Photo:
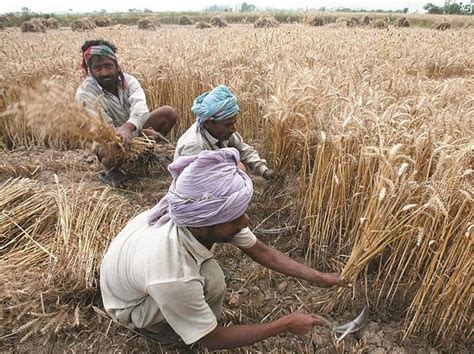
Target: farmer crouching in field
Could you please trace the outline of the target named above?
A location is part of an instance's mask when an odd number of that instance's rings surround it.
[[[120,136],[125,147],[129,147],[133,137],[143,134],[152,137],[160,134],[166,136],[175,124],[177,120],[177,114],[171,106],[163,106],[150,113],[147,105],[144,91],[135,77],[122,72],[116,54],[117,49],[115,45],[103,40],[93,40],[85,42],[81,48],[83,53],[82,66],[89,76],[82,82],[76,93],[76,100],[84,104],[92,114],[96,114],[99,107],[104,114],[107,122],[116,128],[116,133]],[[118,163],[113,156],[109,156],[106,149],[96,148],[96,152],[105,170],[99,177],[105,182],[114,185],[126,180],[126,175],[120,170]]]
[[[265,160],[260,158],[256,150],[251,146],[245,143],[239,133],[236,132],[237,113],[239,112],[239,108],[236,97],[232,93],[226,85],[220,85],[214,89],[199,96],[195,99],[191,110],[196,117],[196,121],[178,140],[175,152],[175,159],[179,156],[184,156],[197,154],[201,151],[206,150],[215,150],[227,147],[234,147],[240,152],[240,160],[256,174],[262,176],[266,179],[271,179],[275,177],[274,172],[268,168]]]
[[[253,192],[253,186],[249,177],[238,168],[239,160],[238,150],[231,148],[224,148],[216,151],[203,151],[198,155],[179,157],[169,166],[173,181],[168,193],[155,207],[134,217],[112,242],[103,259],[100,271],[100,283],[104,307],[113,320],[134,330],[151,339],[168,343],[182,339],[186,344],[199,343],[211,349],[246,346],[284,332],[289,332],[300,335],[307,333],[313,326],[322,324],[318,318],[299,310],[274,321],[253,325],[237,325],[226,327],[218,324],[222,314],[222,306],[226,286],[222,270],[210,251],[214,243],[230,243],[239,248],[255,261],[278,272],[304,280],[321,287],[344,285],[337,273],[322,273],[304,265],[259,241],[249,229],[249,217],[245,214]]]

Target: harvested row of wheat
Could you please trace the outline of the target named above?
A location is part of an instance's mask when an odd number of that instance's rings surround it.
[[[18,336],[22,342],[35,333],[48,337],[65,329],[79,326],[95,296],[98,286],[97,272],[102,255],[111,239],[134,212],[124,199],[110,194],[107,189],[100,191],[85,190],[83,185],[66,188],[57,182],[53,188],[47,189],[28,179],[13,179],[3,184],[0,190],[0,198],[8,209],[15,212],[1,213],[0,228],[6,230],[6,238],[2,239],[2,255],[0,263],[2,281],[9,285],[0,292],[1,303],[10,305],[3,307],[3,316],[4,334]]]

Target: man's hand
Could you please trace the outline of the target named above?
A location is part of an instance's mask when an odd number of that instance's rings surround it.
[[[328,288],[328,287],[337,286],[348,287],[349,285],[344,281],[342,279],[338,273],[321,273],[320,278],[316,283],[319,287]]]
[[[122,143],[126,149],[129,149],[131,145],[131,142],[133,138],[133,131],[137,128],[132,123],[126,122],[121,126],[115,129],[116,133],[121,137],[122,141]]]
[[[270,169],[268,169],[263,173],[262,177],[267,180],[272,180],[276,178],[276,173],[272,170]]]
[[[281,319],[285,321],[288,321],[287,330],[288,331],[294,334],[303,335],[309,332],[314,326],[319,325],[324,325],[324,322],[316,316],[313,316],[304,312],[303,310],[299,310],[286,316]]]
[[[293,313],[282,317],[274,321],[252,325],[233,325],[228,327],[218,326],[211,332],[205,336],[199,341],[202,345],[210,349],[230,349],[243,346],[247,346],[270,337],[286,332],[290,332],[299,335],[303,335],[307,333],[316,325],[323,325],[324,321],[319,316],[307,314],[303,311],[297,311]]]
[[[238,163],[238,168],[242,171],[246,173],[247,172],[246,169],[245,165],[241,162]]]

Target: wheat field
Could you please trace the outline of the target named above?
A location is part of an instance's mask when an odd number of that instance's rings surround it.
[[[344,278],[353,284],[353,291],[333,290],[321,302],[321,311],[338,311],[367,300],[375,311],[396,308],[403,316],[403,336],[421,336],[433,342],[472,342],[473,317],[474,191],[474,30],[469,28],[443,31],[421,28],[315,28],[295,23],[268,30],[241,25],[201,30],[167,25],[156,31],[140,31],[135,28],[104,28],[89,32],[51,31],[44,34],[24,33],[11,29],[0,33],[2,66],[0,70],[0,145],[5,152],[21,149],[73,149],[107,137],[109,132],[98,123],[87,123],[87,134],[71,135],[65,122],[88,120],[74,101],[74,92],[84,76],[79,68],[81,43],[86,39],[103,38],[116,43],[123,70],[139,78],[152,109],[165,104],[175,107],[181,119],[172,133],[172,142],[193,123],[190,107],[195,96],[219,84],[226,84],[237,94],[241,109],[237,128],[243,136],[257,146],[260,153],[281,176],[268,197],[280,192],[279,204],[291,206],[290,221],[297,226],[299,243],[309,265],[341,271]],[[137,209],[116,208],[126,202],[106,190],[71,190],[59,182],[46,186],[33,178],[9,179],[1,172],[0,273],[12,287],[1,291],[2,308],[7,308],[14,333],[34,334],[56,332],[80,321],[81,298],[97,293],[96,270],[108,242]],[[30,295],[42,286],[53,310],[45,314],[44,304]],[[60,294],[71,294],[73,288],[77,299],[64,301]],[[45,328],[47,318],[61,318]],[[54,125],[66,127],[52,133]],[[95,216],[91,223],[86,222],[89,214]],[[106,218],[116,220],[111,228]],[[39,268],[43,277],[33,276]]]

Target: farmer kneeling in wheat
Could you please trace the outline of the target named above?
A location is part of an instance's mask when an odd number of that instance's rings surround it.
[[[239,154],[235,148],[224,148],[216,151],[203,151],[198,155],[179,157],[168,167],[173,179],[168,192],[155,207],[134,217],[112,242],[103,259],[100,270],[100,284],[104,307],[113,320],[151,339],[166,343],[182,340],[187,344],[199,343],[211,349],[246,346],[284,332],[302,335],[323,322],[316,316],[298,311],[273,321],[252,325],[236,325],[225,327],[217,323],[222,317],[222,305],[226,287],[224,275],[211,250],[214,243],[231,243],[260,264],[275,271],[304,280],[322,288],[344,284],[337,273],[322,273],[296,261],[259,241],[249,229],[249,220],[246,211],[254,190],[251,180],[239,167]]]
[[[191,109],[196,117],[196,122],[178,139],[174,157],[192,155],[204,150],[215,150],[226,147],[234,147],[240,152],[240,160],[256,174],[262,176],[266,179],[271,179],[275,177],[274,172],[268,168],[265,160],[260,158],[256,150],[251,146],[245,143],[240,135],[236,130],[237,115],[239,111],[236,97],[232,93],[226,85],[219,85],[214,89],[199,96],[195,99]]]
[[[145,94],[138,80],[131,75],[122,72],[116,54],[117,49],[115,45],[103,40],[91,40],[85,42],[81,48],[83,53],[82,66],[88,76],[81,84],[76,93],[76,100],[84,104],[90,113],[96,115],[98,108],[108,123],[115,127],[117,133],[122,139],[122,144],[129,148],[132,138],[142,134],[153,137],[159,135],[166,136],[178,120],[176,112],[171,106],[163,106],[150,113],[146,101]],[[103,147],[96,147],[95,151],[105,170],[99,177],[105,182],[114,185],[126,180],[126,175],[119,168],[117,159],[111,154],[111,150]]]

